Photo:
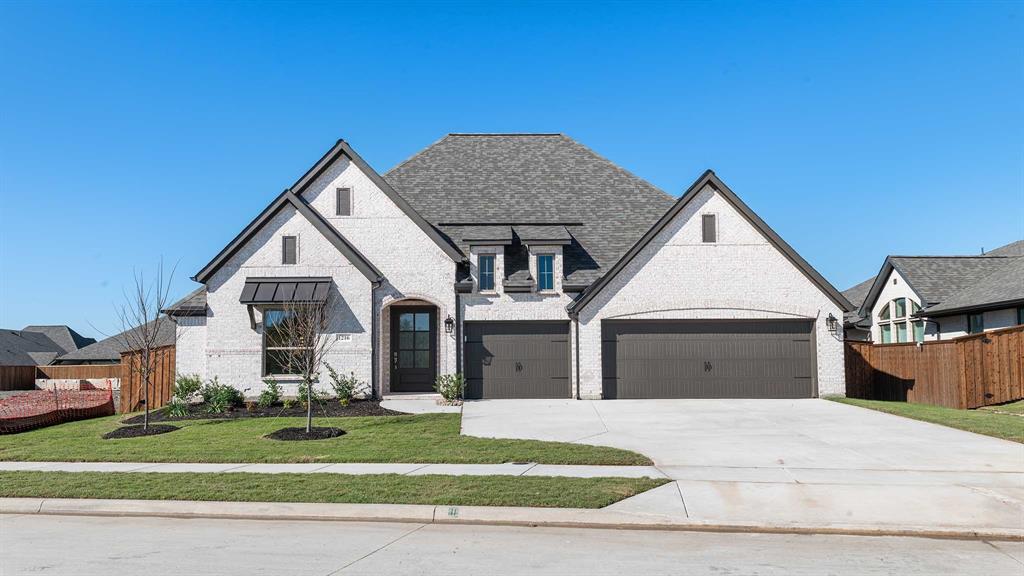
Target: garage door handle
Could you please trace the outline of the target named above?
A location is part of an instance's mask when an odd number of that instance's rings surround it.
[[[515,368],[517,372],[521,372],[523,368],[521,363],[517,362],[516,361]]]
[[[705,372],[709,372],[711,371],[713,367],[711,363],[712,362],[705,361],[704,364],[704,370]]]

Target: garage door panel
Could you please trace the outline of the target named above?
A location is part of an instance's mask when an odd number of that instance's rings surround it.
[[[660,321],[606,321],[602,323],[602,350],[603,390],[606,398],[791,398],[813,396],[813,343],[810,335],[814,324],[810,321],[772,320],[768,321]]]
[[[466,322],[465,327],[465,369],[467,377],[467,398],[568,398],[571,394],[569,379],[569,328],[567,322]]]

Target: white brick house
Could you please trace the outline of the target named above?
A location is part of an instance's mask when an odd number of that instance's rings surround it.
[[[167,310],[178,323],[178,372],[219,378],[252,396],[260,393],[263,378],[272,375],[294,394],[295,376],[275,373],[274,351],[266,346],[264,325],[281,316],[281,302],[333,296],[327,363],[370,384],[377,395],[429,392],[437,374],[465,373],[469,398],[805,397],[844,393],[841,318],[851,305],[709,170],[676,200],[567,137],[555,134],[461,135],[449,135],[381,177],[342,140],[279,197],[193,278],[204,286]]]

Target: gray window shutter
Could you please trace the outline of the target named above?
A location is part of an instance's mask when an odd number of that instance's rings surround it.
[[[283,236],[283,243],[282,264],[297,264],[297,237],[293,236]]]
[[[352,190],[349,188],[337,188],[336,209],[336,215],[341,216],[350,216],[352,212]]]
[[[704,214],[702,217],[702,240],[706,243],[712,243],[717,241],[716,218],[714,214]]]

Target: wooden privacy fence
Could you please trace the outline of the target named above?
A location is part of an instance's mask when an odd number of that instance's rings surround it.
[[[96,379],[121,378],[121,367],[117,364],[103,364],[101,365],[65,365],[39,366],[35,368],[35,378],[40,379]]]
[[[845,359],[847,395],[856,398],[903,401],[964,409],[1003,403],[1024,398],[1024,325],[943,341],[933,341],[922,343],[876,345],[862,342],[846,342]]]
[[[149,393],[149,405],[151,409],[166,405],[172,396],[175,377],[175,345],[153,349],[151,361],[154,370],[151,374],[151,378]],[[120,412],[129,412],[143,409],[142,401],[144,397],[140,369],[142,361],[142,355],[140,351],[121,353],[121,373]]]
[[[35,388],[35,382],[36,366],[0,366],[0,391],[31,390]]]

